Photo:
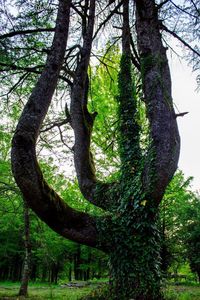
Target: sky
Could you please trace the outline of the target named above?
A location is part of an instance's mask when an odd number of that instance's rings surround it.
[[[198,190],[200,193],[200,92],[195,91],[197,87],[196,77],[197,73],[192,72],[192,68],[183,60],[180,61],[177,57],[173,57],[173,59],[169,59],[170,66],[172,79],[172,87],[173,99],[175,104],[180,112],[190,112],[183,117],[178,117],[178,123],[181,140],[181,150],[179,162],[179,169],[182,170],[186,177],[193,176],[194,178],[192,185],[193,190]]]

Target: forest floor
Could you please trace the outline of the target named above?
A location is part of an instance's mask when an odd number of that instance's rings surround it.
[[[63,285],[54,285],[30,283],[29,288],[29,293],[28,300],[77,300],[84,296],[88,294],[98,286],[98,284],[93,284],[84,286],[79,287],[75,286],[71,287]],[[187,285],[183,283],[179,285],[171,284],[167,285],[165,289],[166,300],[200,300],[200,285]],[[19,289],[19,283],[4,282],[0,282],[0,300],[21,300],[25,298],[17,296]]]
[[[77,300],[84,296],[88,294],[94,287],[89,286],[81,287],[70,287],[58,285],[39,284],[35,283],[37,284],[29,284],[28,293],[28,300],[55,300]],[[0,300],[20,300],[24,298],[22,297],[17,296],[17,294],[19,290],[19,283],[1,282],[0,283]]]

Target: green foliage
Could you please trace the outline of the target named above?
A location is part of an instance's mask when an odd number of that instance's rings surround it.
[[[86,295],[90,292],[93,287],[89,286],[88,286],[81,288],[75,288],[71,289],[66,287],[55,286],[57,285],[41,284],[31,283],[30,282],[28,299],[33,300],[48,300],[52,299],[57,300],[76,300],[80,299],[85,295]],[[17,283],[6,283],[2,282],[4,283],[0,283],[0,299],[18,299],[17,295],[18,293],[19,288],[19,284]]]
[[[187,220],[183,229],[183,234],[185,233],[186,238],[185,239],[186,254],[188,258],[191,269],[193,272],[197,273],[198,279],[200,282],[200,259],[199,255],[200,251],[200,199],[198,194],[198,197],[195,197],[192,202],[190,206],[188,206],[186,212],[186,216]]]
[[[192,178],[185,179],[183,173],[179,170],[175,175],[168,187],[165,193],[160,209],[160,228],[162,235],[162,251],[161,253],[164,271],[171,271],[172,273],[176,273],[180,267],[180,266],[184,264],[188,257],[187,253],[191,252],[188,247],[190,243],[188,243],[192,233],[195,235],[195,231],[191,224],[198,223],[199,209],[199,197],[195,193],[191,191],[190,185]],[[198,225],[196,228],[198,233]]]
[[[188,286],[184,285],[176,286],[171,285],[167,287],[164,292],[166,300],[199,300],[200,298],[200,287],[198,286]]]
[[[119,123],[117,112],[118,107],[116,99],[118,92],[117,80],[118,76],[119,68],[120,56],[118,47],[111,47],[107,45],[108,49],[99,54],[100,59],[100,63],[91,68],[91,83],[89,105],[90,110],[95,111],[99,114],[95,119],[92,137],[93,145],[93,151],[96,162],[98,174],[101,177],[106,175],[110,175],[114,179],[115,174],[119,167],[119,158],[117,140],[117,134]]]
[[[1,102],[2,111],[1,115],[0,135],[1,139],[0,150],[0,279],[16,280],[20,280],[21,274],[21,269],[24,257],[24,247],[23,234],[24,230],[23,209],[23,202],[19,191],[14,181],[11,170],[10,160],[11,132],[19,115],[19,108],[16,103],[8,107]],[[30,230],[31,248],[31,272],[30,276],[32,280],[45,280],[54,282],[60,279],[68,280],[70,276],[74,277],[74,257],[77,252],[77,244],[67,240],[59,236],[38,219],[32,211],[30,216],[31,226]],[[85,200],[80,193],[77,182],[70,181],[68,182],[63,174],[59,173],[58,168],[52,159],[43,157],[40,161],[40,165],[43,171],[45,178],[52,187],[66,200],[68,204],[77,209],[89,212],[94,215],[102,213],[102,212]],[[76,268],[82,271],[82,279],[85,271],[88,277],[97,276],[104,275],[107,258],[105,254],[95,249],[91,249],[85,246],[81,246],[80,253],[80,261]]]
[[[110,297],[112,297],[110,293],[110,290],[108,285],[104,285],[100,287],[93,290],[87,295],[81,298],[81,300],[109,300],[113,299]]]
[[[131,177],[136,172],[141,162],[140,139],[140,127],[137,121],[136,115],[137,111],[137,99],[136,92],[133,79],[132,78],[132,74],[130,57],[126,55],[122,55],[121,61],[120,65],[121,67],[118,80],[119,84],[119,94],[118,98],[119,104],[119,113],[118,113],[120,120],[119,148],[122,168],[122,181],[126,181],[125,178],[126,176]]]
[[[111,203],[114,203],[111,216],[106,216],[104,220],[97,225],[101,234],[100,241],[109,241],[110,249],[109,257],[110,279],[111,282],[109,299],[130,299],[128,298],[139,299],[143,295],[144,299],[162,299],[160,292],[160,281],[159,234],[156,225],[156,212],[153,203],[146,200],[143,192],[141,178],[141,172],[143,165],[141,158],[140,139],[140,127],[137,116],[138,104],[131,65],[130,57],[122,55],[120,65],[120,70],[118,80],[118,116],[119,120],[118,135],[118,141],[121,164],[119,182],[111,188],[110,193]]]

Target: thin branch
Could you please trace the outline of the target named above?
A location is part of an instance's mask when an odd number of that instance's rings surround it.
[[[167,32],[169,33],[177,39],[185,46],[198,56],[200,56],[200,53],[197,51],[186,42],[179,36],[174,32],[167,28],[165,25],[162,24],[160,25],[161,29],[162,29]]]
[[[115,69],[112,65],[108,65],[108,64],[104,62],[104,58],[102,59],[100,59],[98,55],[95,55],[92,51],[92,55],[97,58],[98,61],[103,65],[104,65],[110,78],[112,82],[114,81],[110,73],[109,68]]]
[[[196,18],[198,17],[185,10],[176,4],[171,0],[169,0],[177,9],[190,16],[194,18]]]
[[[169,0],[166,0],[157,5],[157,7],[156,7],[158,10],[162,8],[165,4],[169,2]]]
[[[1,35],[0,36],[0,40],[3,39],[10,37],[16,36],[19,35],[29,34],[33,33],[46,32],[51,32],[55,31],[55,28],[38,28],[34,29],[20,30],[19,30],[11,32]]]
[[[73,150],[73,148],[71,148],[65,143],[62,132],[60,126],[58,127],[59,131],[61,140],[64,146],[66,146],[71,152],[75,152]]]
[[[44,66],[45,65],[40,65],[33,67],[24,67],[18,66],[14,64],[9,64],[1,63],[0,61],[0,66],[7,67],[7,69],[0,69],[0,72],[5,72],[11,70],[19,70],[28,72],[40,75],[42,71],[43,70],[39,71],[36,69],[40,68],[43,68]],[[62,75],[59,75],[60,80],[61,79],[67,83],[71,86],[72,86],[72,82],[70,81],[71,80]],[[65,68],[64,71],[66,71]]]
[[[191,0],[192,3],[195,8],[196,11],[199,16],[200,16],[200,11],[193,0]]]
[[[43,68],[44,66],[45,65],[40,65],[33,67],[24,67],[18,66],[14,64],[8,64],[0,62],[0,66],[9,68],[7,69],[0,70],[1,71],[17,70],[20,70],[34,73],[39,74],[41,74],[41,71],[36,70],[39,68]]]
[[[44,129],[40,130],[40,133],[46,132],[54,128],[54,127],[58,127],[58,128],[70,122],[70,119],[68,118],[65,119],[59,122],[55,122],[50,125]]]
[[[123,3],[123,1],[124,0],[120,1],[118,5],[114,8],[104,21],[100,24],[93,37],[93,39],[95,39],[97,35],[103,26],[105,26],[105,25],[111,18],[116,12],[117,14],[118,9],[120,8]]]
[[[23,80],[27,77],[28,73],[26,73],[21,76],[20,77],[18,81],[13,85],[7,93],[2,95],[1,97],[7,96],[7,100],[8,100],[8,96],[17,88],[22,81],[25,81]]]
[[[78,10],[76,6],[72,3],[71,6],[76,13],[82,18],[85,16]]]
[[[21,195],[21,193],[19,189],[17,187],[13,187],[13,186],[5,182],[1,181],[0,180],[0,184],[4,185],[5,186],[7,191],[11,191],[17,194],[17,195]]]
[[[178,117],[182,117],[189,113],[190,112],[184,112],[176,114],[175,115],[176,119]]]

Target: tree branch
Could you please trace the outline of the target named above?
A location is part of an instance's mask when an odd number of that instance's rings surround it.
[[[191,17],[196,18],[198,17],[185,10],[176,4],[171,0],[169,0],[172,4],[173,5],[179,10],[184,13],[190,16]]]
[[[1,72],[6,72],[10,70],[19,70],[27,72],[34,73],[40,75],[42,71],[37,70],[40,68],[40,69],[44,68],[44,65],[40,65],[33,67],[24,67],[18,66],[14,64],[1,63],[0,61],[0,67],[2,66],[3,67],[8,67],[3,69],[0,68],[0,73]],[[60,80],[61,79],[67,83],[71,86],[72,86],[72,84],[71,80],[62,75],[59,75]],[[64,71],[67,71],[65,70],[67,69],[63,68]]]
[[[12,142],[12,168],[15,179],[24,197],[28,204],[42,220],[48,224],[52,229],[61,235],[74,241],[82,243],[93,247],[97,246],[97,237],[96,220],[88,214],[76,211],[67,205],[53,189],[48,186],[39,167],[36,157],[36,143],[42,123],[46,114],[58,81],[60,71],[63,63],[68,35],[70,7],[70,0],[60,0],[59,5],[56,23],[56,28],[51,50],[47,58],[46,64],[30,97],[24,109],[17,126]]]
[[[160,24],[160,28],[169,33],[177,39],[185,46],[198,56],[200,57],[200,53],[193,48],[186,42],[174,32],[168,29],[164,24]]]
[[[143,84],[144,98],[147,109],[147,115],[150,125],[150,133],[151,143],[144,167],[143,180],[144,192],[148,201],[155,202],[157,206],[162,198],[166,188],[176,169],[178,161],[180,148],[180,140],[176,121],[171,92],[171,78],[165,48],[162,44],[157,9],[154,1],[150,0],[136,0],[136,24],[137,38],[140,56],[140,60]]]
[[[117,13],[118,9],[120,8],[123,3],[123,1],[124,0],[120,1],[118,5],[113,9],[104,21],[100,24],[93,37],[93,41],[95,39],[98,33],[105,24],[109,21],[114,14]]]
[[[45,32],[54,32],[55,30],[55,28],[37,28],[35,29],[19,30],[14,31],[1,35],[0,36],[0,40],[3,39],[16,36],[18,35],[22,35],[34,33]]]
[[[164,0],[164,1],[157,5],[156,7],[158,10],[162,8],[165,4],[169,2],[171,0]]]
[[[189,113],[190,112],[184,112],[176,114],[175,115],[176,119],[178,117],[182,117]]]
[[[80,189],[86,199],[95,205],[108,210],[112,205],[109,201],[107,196],[113,185],[98,182],[95,173],[95,168],[92,154],[90,150],[91,138],[93,124],[96,114],[90,114],[87,108],[87,104],[89,81],[87,73],[91,51],[95,12],[95,1],[90,1],[89,16],[88,23],[84,37],[83,46],[81,50],[81,58],[77,66],[75,74],[71,96],[71,107],[70,109],[72,124],[75,136],[74,155],[74,159],[76,171]]]
[[[46,132],[54,128],[55,127],[60,127],[70,122],[70,119],[66,119],[68,118],[65,119],[61,121],[55,122],[45,128],[39,131],[42,132],[40,133]]]

